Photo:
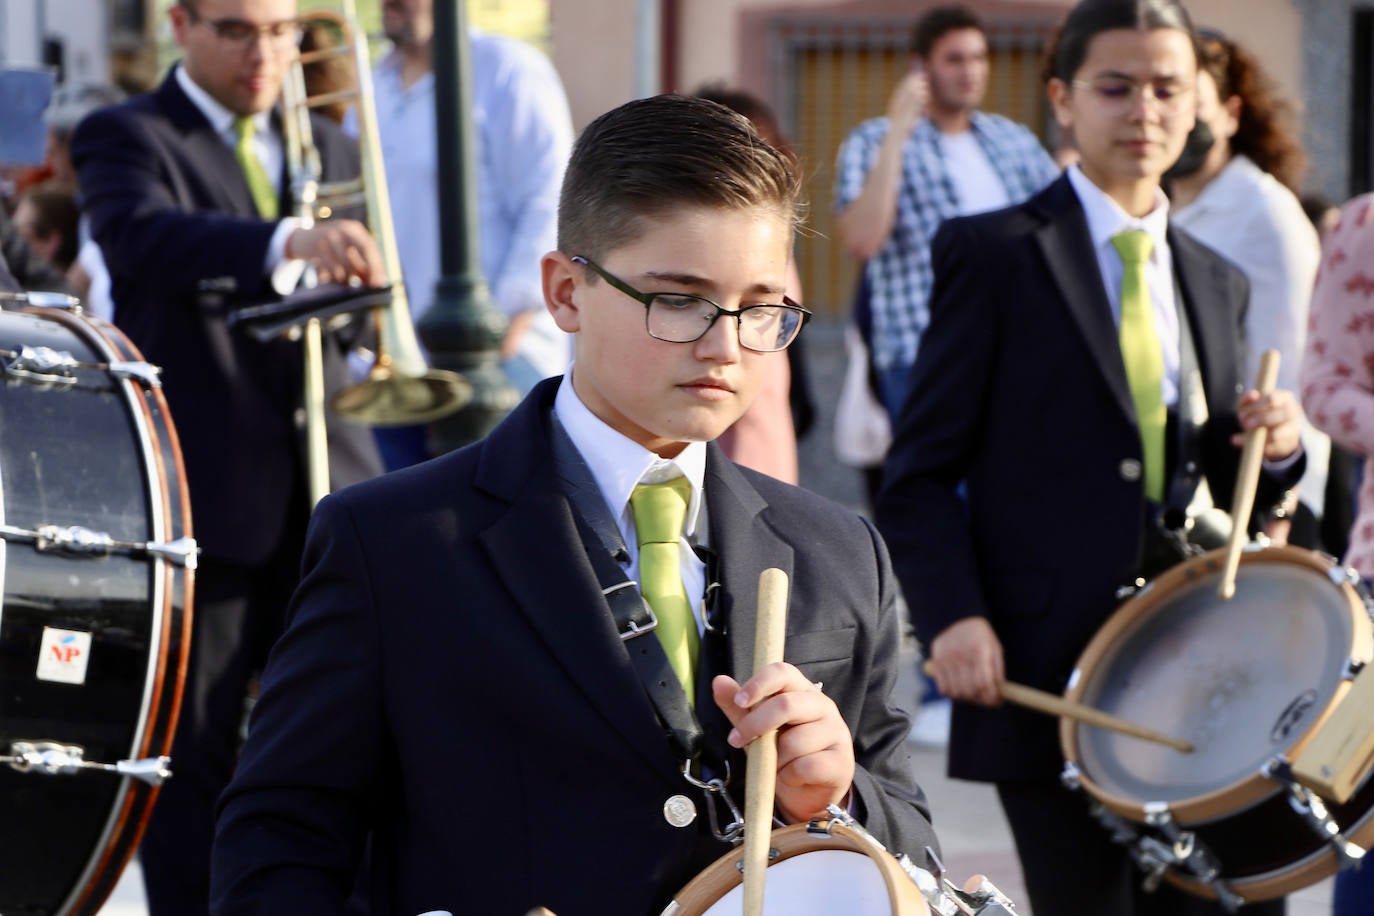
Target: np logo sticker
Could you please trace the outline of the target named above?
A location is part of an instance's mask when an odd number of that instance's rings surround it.
[[[44,627],[36,673],[37,680],[74,684],[84,684],[90,655],[91,633]]]

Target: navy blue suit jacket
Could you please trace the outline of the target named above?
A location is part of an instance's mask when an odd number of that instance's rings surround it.
[[[655,914],[681,885],[729,848],[709,835],[704,813],[686,830],[665,823],[662,805],[674,793],[692,795],[619,639],[556,474],[547,424],[557,379],[542,384],[485,440],[435,460],[343,491],[321,502],[310,526],[303,581],[292,606],[287,632],[273,652],[237,775],[221,801],[214,858],[212,910],[218,916],[265,913],[338,916],[368,829],[373,830],[373,913],[521,914],[540,904],[563,916]],[[785,654],[834,699],[855,737],[855,813],[882,840],[924,862],[923,847],[935,844],[905,744],[908,717],[891,706],[898,646],[895,587],[885,549],[871,524],[820,497],[738,467],[710,445],[705,484],[711,546],[721,557],[722,609],[729,632],[729,674],[750,671],[759,572],[776,565],[791,577]],[[706,728],[727,729],[707,698],[700,704]],[[697,696],[709,698],[708,671],[702,671]],[[736,758],[734,792],[740,792],[744,762]]]
[[[946,222],[932,244],[935,276],[930,325],[921,341],[910,393],[897,425],[876,515],[924,645],[965,616],[987,616],[1003,642],[1008,679],[1060,693],[1083,647],[1117,605],[1115,590],[1135,578],[1141,552],[1146,504],[1139,467],[1142,449],[1115,323],[1080,203],[1065,177],[1016,208]],[[1171,228],[1168,237],[1183,307],[1195,342],[1209,415],[1200,446],[1202,468],[1217,504],[1229,509],[1240,455],[1228,438],[1239,429],[1234,406],[1242,389],[1242,329],[1249,285],[1239,271],[1181,231]],[[1010,780],[1056,776],[1061,765],[1055,718],[1008,706],[991,709],[956,703],[949,760],[950,775],[971,779]],[[1282,481],[1263,476],[1256,505],[1269,507],[1303,470],[1300,459]]]
[[[234,154],[169,73],[157,91],[93,114],[79,125],[71,142],[84,208],[110,271],[118,324],[150,361],[162,367],[166,394],[182,440],[196,536],[206,554],[250,565],[263,561],[279,542],[292,500],[303,500],[304,435],[296,416],[303,399],[304,373],[300,343],[280,340],[262,344],[229,327],[225,318],[237,306],[274,298],[262,268],[276,223],[260,219]],[[331,478],[337,487],[377,474],[381,463],[368,430],[329,418]],[[325,179],[345,179],[359,172],[355,144],[322,118],[314,119]],[[334,390],[350,381],[339,341],[326,334],[325,359],[326,390]],[[284,191],[281,213],[292,212]]]

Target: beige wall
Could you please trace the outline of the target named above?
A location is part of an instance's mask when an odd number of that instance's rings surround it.
[[[634,23],[637,7],[635,0],[553,0],[551,7],[551,53],[568,90],[575,123],[579,128],[598,114],[625,101],[633,95],[635,66]],[[780,10],[835,9],[846,5],[866,11],[912,12],[913,18],[929,3],[912,0],[856,0],[848,5],[832,0],[676,0],[679,14],[678,88],[686,92],[709,80],[739,81],[740,58],[746,53],[768,54],[765,35],[740,35],[741,13]],[[1294,0],[1190,0],[1187,6],[1199,25],[1217,27],[1256,54],[1290,98],[1302,99],[1302,24]],[[1000,9],[1011,10],[1020,2],[1043,4],[1060,0],[1001,0]],[[989,6],[987,0],[966,0],[976,8]],[[1072,0],[1061,0],[1067,10]]]

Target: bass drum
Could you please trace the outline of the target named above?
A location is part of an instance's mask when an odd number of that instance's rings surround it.
[[[1134,833],[1138,848],[1204,849],[1220,873],[1206,880],[1190,868],[1170,865],[1162,878],[1197,896],[1218,897],[1218,885],[1249,903],[1283,896],[1332,874],[1340,864],[1337,852],[1306,816],[1325,807],[1332,829],[1364,848],[1374,841],[1374,783],[1365,772],[1359,789],[1343,804],[1300,801],[1305,789],[1293,788],[1278,760],[1295,761],[1350,691],[1352,671],[1369,662],[1374,651],[1369,609],[1359,588],[1328,557],[1295,547],[1274,547],[1244,552],[1231,601],[1216,597],[1226,550],[1212,551],[1173,568],[1120,608],[1097,633],[1080,657],[1065,696],[1195,745],[1191,754],[1062,718],[1060,735],[1070,781],[1075,781],[1113,815],[1134,826],[1123,837]]]
[[[0,912],[7,916],[80,916],[98,911],[139,842],[171,744],[189,651],[194,553],[181,452],[156,375],[121,332],[108,324],[59,308],[0,311],[0,663]]]

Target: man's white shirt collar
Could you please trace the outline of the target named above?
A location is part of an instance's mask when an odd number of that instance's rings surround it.
[[[206,118],[218,135],[228,139],[231,144],[236,140],[234,126],[238,116],[220,103],[194,81],[186,71],[184,65],[178,64],[175,70],[175,76],[179,86]],[[255,132],[260,136],[264,136],[270,129],[270,112],[264,111],[253,114]]]
[[[615,430],[590,411],[574,390],[572,381],[575,368],[571,366],[563,378],[556,396],[554,410],[560,422],[587,464],[613,516],[623,524],[623,516],[630,512],[629,499],[636,485],[642,482],[656,483],[683,476],[690,482],[692,494],[684,524],[684,533],[690,540],[695,533],[701,511],[706,451],[705,442],[691,442],[673,459],[664,459]]]
[[[1167,235],[1169,204],[1167,197],[1160,188],[1155,188],[1155,206],[1148,214],[1139,218],[1130,215],[1083,173],[1078,165],[1074,164],[1067,171],[1067,175],[1084,211],[1094,249],[1109,245],[1112,237],[1124,231],[1145,230],[1153,242],[1152,260],[1157,260],[1161,252],[1167,251]]]

